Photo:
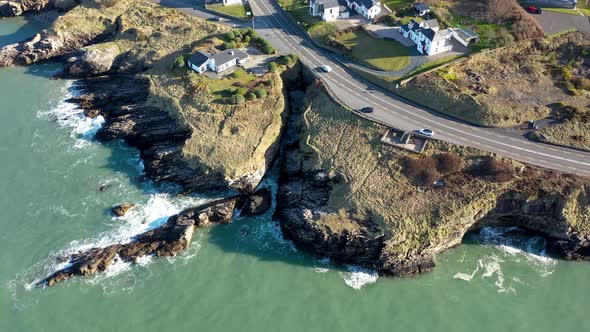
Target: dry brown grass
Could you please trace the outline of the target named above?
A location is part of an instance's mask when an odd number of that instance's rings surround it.
[[[540,195],[539,190],[566,192],[566,186],[579,180],[565,179],[562,175],[527,167],[525,173],[516,173],[523,165],[515,161],[490,159],[487,154],[475,149],[456,146],[436,141],[431,141],[423,156],[418,159],[402,150],[379,143],[378,139],[385,128],[364,120],[337,105],[325,94],[316,92],[311,98],[311,106],[304,115],[301,148],[306,157],[304,161],[304,170],[310,171],[324,169],[333,175],[338,174],[342,181],[331,184],[332,190],[328,204],[325,208],[331,224],[343,218],[342,209],[368,215],[385,229],[391,238],[386,244],[387,250],[403,257],[427,247],[433,252],[442,250],[449,239],[459,240],[477,215],[481,215],[493,208],[499,195],[510,190],[517,190],[531,196]],[[590,223],[582,214],[590,214],[590,208],[582,209],[572,208],[572,221],[586,226]],[[442,188],[426,187],[415,178],[421,176],[431,182],[435,177],[442,179],[446,185]],[[485,174],[472,174],[466,170],[482,164],[487,165]],[[347,223],[341,223],[340,227],[346,227]]]
[[[583,90],[576,94],[570,93],[561,82],[563,78],[556,70],[570,63],[574,63],[578,73],[568,81],[574,86],[574,82],[578,82],[578,86],[583,86],[583,77],[588,74],[589,63],[583,60],[584,49],[588,49],[589,41],[580,33],[571,32],[564,35],[549,37],[544,40],[533,40],[520,43],[488,53],[475,55],[463,62],[451,66],[441,71],[420,76],[398,91],[406,97],[442,112],[476,124],[490,126],[516,126],[526,121],[545,118],[551,115],[551,109],[548,105],[560,102],[586,108],[587,101]],[[469,73],[475,73],[481,78],[479,82],[475,82]]]

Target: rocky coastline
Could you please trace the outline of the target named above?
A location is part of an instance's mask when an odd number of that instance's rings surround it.
[[[344,264],[356,264],[374,269],[385,275],[403,276],[426,272],[434,268],[436,254],[461,243],[465,233],[487,226],[518,226],[544,235],[551,254],[568,260],[590,260],[590,180],[529,167],[506,183],[475,174],[470,170],[483,160],[481,151],[464,151],[448,145],[442,145],[430,152],[433,156],[447,150],[460,154],[464,164],[461,170],[439,174],[449,186],[440,190],[421,185],[404,172],[408,156],[393,148],[373,144],[384,128],[357,117],[340,107],[308,69],[298,64],[281,77],[284,96],[289,107],[279,134],[280,142],[272,143],[264,152],[265,168],[258,171],[265,173],[271,160],[281,163],[275,215],[285,236],[303,251]],[[184,146],[189,138],[202,134],[171,113],[149,102],[153,85],[145,72],[159,61],[133,63],[133,50],[125,54],[132,60],[125,60],[112,45],[95,45],[96,40],[105,41],[114,34],[128,37],[121,27],[121,19],[105,14],[102,28],[71,34],[44,31],[28,41],[0,49],[0,67],[29,64],[59,57],[67,61],[62,77],[77,78],[75,85],[79,93],[68,101],[78,104],[89,117],[103,116],[106,122],[95,136],[102,141],[123,140],[140,151],[147,177],[157,182],[173,182],[179,184],[188,192],[208,192],[233,189],[239,194],[186,210],[170,218],[164,225],[136,236],[130,242],[87,250],[62,259],[69,262],[68,266],[41,280],[37,286],[50,286],[75,276],[86,276],[105,271],[115,261],[135,262],[143,256],[172,256],[186,250],[197,227],[231,222],[235,209],[245,216],[261,215],[271,208],[272,193],[264,188],[256,190],[260,180],[236,184],[231,183],[220,168],[195,167],[184,158]],[[19,3],[22,12],[45,10],[51,1],[35,6],[24,0]],[[341,125],[342,132],[323,136],[322,132]],[[395,190],[409,192],[397,200],[392,197]],[[414,200],[426,202],[410,211]],[[367,149],[357,151],[350,147],[356,143]],[[0,1],[0,9],[16,5]],[[339,162],[338,152],[345,156]],[[351,165],[355,158],[362,161]]]

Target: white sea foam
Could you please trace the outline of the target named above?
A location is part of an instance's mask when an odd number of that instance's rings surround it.
[[[77,106],[76,104],[65,101],[79,94],[78,93],[70,80],[64,87],[62,91],[64,97],[48,111],[38,112],[38,117],[56,122],[63,127],[67,127],[72,129],[70,136],[76,140],[73,146],[77,148],[85,147],[93,138],[95,134],[101,127],[105,121],[102,115],[92,119],[85,116],[84,111]]]
[[[35,267],[35,273],[34,281],[27,284],[25,288],[31,288],[43,278],[52,273],[68,266],[69,262],[57,262],[57,257],[66,257],[75,253],[97,247],[105,247],[113,244],[130,242],[134,236],[144,232],[158,227],[165,223],[170,216],[174,215],[191,206],[196,206],[205,202],[204,198],[194,197],[174,197],[165,193],[150,194],[148,201],[135,207],[124,216],[119,218],[113,217],[118,226],[114,229],[101,234],[91,239],[73,241],[63,249],[50,255],[49,259],[50,263],[44,263],[40,266]],[[128,270],[132,264],[116,259],[102,276],[92,279],[92,284],[105,277],[110,277]],[[199,248],[198,244],[192,243],[189,257],[194,256]],[[137,263],[144,266],[151,261],[151,257],[143,257]]]
[[[519,229],[515,227],[509,228],[503,228],[485,227],[476,235],[476,239],[480,244],[490,246],[498,251],[494,253],[483,257],[478,260],[476,268],[471,274],[460,272],[455,274],[453,278],[467,281],[471,281],[478,273],[482,279],[490,279],[494,280],[494,285],[499,293],[511,293],[516,294],[515,284],[526,284],[519,277],[506,277],[502,268],[503,264],[514,263],[526,263],[525,267],[534,269],[543,277],[552,273],[558,261],[547,256],[545,250],[545,239],[536,236],[530,237],[512,233]]]
[[[478,264],[476,268],[471,274],[463,273],[460,272],[455,274],[453,277],[454,279],[458,279],[466,281],[471,281],[476,274],[479,270],[480,269],[480,265]]]
[[[340,272],[340,274],[343,278],[346,284],[351,287],[357,290],[361,288],[365,285],[375,283],[378,279],[378,275],[377,271],[356,266],[348,265],[346,267],[349,272]]]

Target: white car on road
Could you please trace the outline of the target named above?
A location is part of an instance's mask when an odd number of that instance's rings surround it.
[[[332,71],[332,68],[328,65],[324,65],[321,67],[324,72],[328,73]]]
[[[424,128],[416,131],[416,133],[420,134],[421,135],[430,137],[434,136],[434,132],[433,131],[429,129],[424,129]]]

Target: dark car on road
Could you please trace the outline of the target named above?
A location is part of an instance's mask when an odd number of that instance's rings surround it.
[[[373,107],[366,107],[359,109],[356,111],[363,113],[371,113],[375,110],[374,109]]]

